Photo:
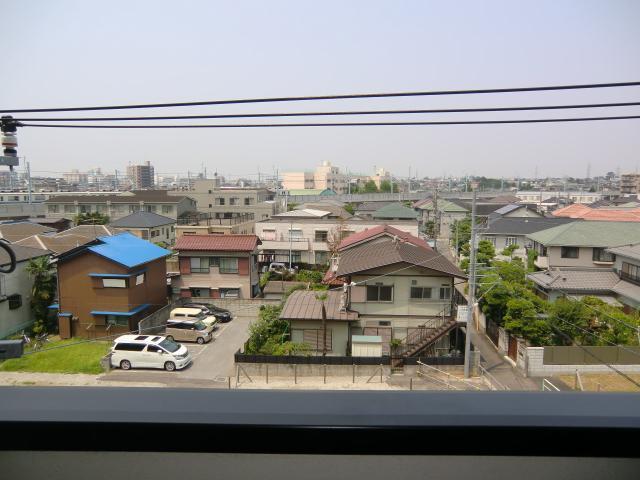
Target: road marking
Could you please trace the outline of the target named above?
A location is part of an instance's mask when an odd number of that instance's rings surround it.
[[[192,358],[195,358],[202,354],[208,347],[210,345],[205,345],[201,350],[193,355]]]

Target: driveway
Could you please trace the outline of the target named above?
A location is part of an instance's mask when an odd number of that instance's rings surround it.
[[[214,340],[204,345],[185,343],[192,355],[193,361],[190,366],[180,371],[170,372],[153,369],[135,369],[127,371],[116,369],[99,377],[99,380],[108,381],[131,382],[149,382],[162,383],[167,386],[200,387],[198,386],[228,388],[228,376],[234,377],[234,353],[241,348],[248,338],[248,326],[256,317],[255,310],[246,310],[238,311],[231,322],[220,325],[219,329],[214,333]]]

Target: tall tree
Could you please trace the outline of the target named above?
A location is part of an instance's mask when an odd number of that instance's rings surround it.
[[[29,260],[25,270],[33,280],[30,305],[35,321],[33,329],[34,333],[51,332],[56,326],[49,321],[50,315],[49,306],[55,297],[56,291],[56,279],[48,256],[43,256]]]
[[[370,180],[365,183],[364,188],[364,193],[377,193],[378,189],[374,181]]]
[[[329,295],[325,292],[321,293],[320,292],[315,294],[315,298],[321,302],[322,329],[323,333],[322,352],[322,356],[325,357],[327,352],[327,323],[325,303]]]

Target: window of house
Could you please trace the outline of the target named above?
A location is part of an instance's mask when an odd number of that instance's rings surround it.
[[[220,264],[219,271],[221,273],[238,273],[238,258],[228,258],[220,257],[219,262],[220,260]]]
[[[239,298],[240,294],[240,289],[234,288],[236,289],[230,289],[220,288],[219,290],[221,298]]]
[[[294,263],[300,263],[302,260],[302,252],[300,251],[291,251],[291,262]]]
[[[506,243],[505,241],[506,246],[514,245],[517,244],[517,237],[513,236],[507,236],[506,239]],[[494,242],[494,247],[495,245],[495,240]]]
[[[622,279],[631,281],[635,283],[640,283],[640,266],[628,263],[629,262],[622,262],[621,275]]]
[[[219,197],[215,199],[215,204],[218,205],[225,205],[225,198],[223,197]]]
[[[561,258],[577,259],[579,256],[579,248],[577,247],[561,247]]]
[[[251,205],[253,204],[252,199],[253,198],[244,198],[244,205]]]
[[[393,301],[393,286],[375,285],[367,285],[367,301],[376,302],[389,302]]]
[[[208,207],[211,208],[214,206],[212,204],[208,204]]]
[[[127,288],[127,284],[126,279],[122,278],[104,278],[102,279],[103,283],[103,287],[106,288]]]
[[[10,310],[14,310],[20,308],[22,305],[22,296],[19,294],[14,294],[7,297],[9,308]]]
[[[49,205],[48,208],[49,213],[57,213],[58,211],[58,205]]]
[[[162,205],[162,213],[171,213],[172,211],[172,206],[170,205]]]
[[[483,240],[491,242],[494,247],[496,246],[496,237],[494,236],[485,236],[484,235]]]
[[[126,316],[114,315],[105,315],[105,324],[109,326],[109,325],[116,326],[123,326],[128,327],[129,323],[128,319]],[[136,351],[141,351],[141,349],[140,349]]]
[[[263,236],[262,234],[263,240],[276,240],[277,237],[275,228],[273,229],[265,230],[267,229],[263,230]]]
[[[141,274],[136,276],[135,284],[138,285],[143,284],[145,279],[145,274],[143,273]]]
[[[604,248],[593,248],[592,258],[594,262],[614,262],[615,258],[614,254],[606,252]]]
[[[74,205],[64,205],[64,213],[72,213],[76,210]]]
[[[196,288],[191,288],[189,289],[192,297],[203,297],[207,295],[204,295],[204,290],[206,289]]]
[[[440,299],[443,300],[447,300],[451,298],[451,288],[450,286],[446,286],[442,285],[440,289]]]
[[[171,226],[171,232],[174,232],[175,231],[175,227],[173,226]]]
[[[432,287],[411,287],[410,292],[410,298],[416,300],[427,300],[432,298]]]
[[[239,203],[240,199],[237,197],[231,197],[230,200],[229,205],[239,205]]]
[[[209,273],[209,266],[210,266],[208,257],[190,257],[191,267],[191,273]]]
[[[327,242],[328,236],[328,232],[325,230],[319,230],[315,231],[315,241],[318,242]]]
[[[302,230],[300,229],[290,229],[289,232],[290,239],[295,240],[299,240],[303,238],[302,235]]]
[[[328,264],[329,260],[329,252],[323,251],[316,251],[315,254],[315,263],[319,265],[324,265]]]

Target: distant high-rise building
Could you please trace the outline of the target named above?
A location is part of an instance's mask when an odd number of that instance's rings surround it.
[[[80,172],[78,169],[74,169],[69,173],[63,174],[64,181],[71,185],[86,185],[88,182],[88,174],[84,172]]]
[[[640,193],[640,174],[636,173],[630,173],[621,175],[620,190],[622,194],[635,194]]]
[[[127,175],[129,178],[133,188],[137,190],[144,189],[154,189],[154,168],[148,160],[144,165],[131,165],[127,166]]]

